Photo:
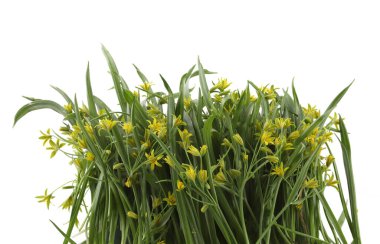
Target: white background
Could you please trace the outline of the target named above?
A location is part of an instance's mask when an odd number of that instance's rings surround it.
[[[157,88],[162,87],[158,74],[162,73],[176,90],[180,76],[194,64],[199,54],[205,68],[219,72],[218,76],[209,76],[210,81],[221,77],[228,77],[238,87],[243,88],[247,79],[261,85],[272,83],[281,88],[290,87],[293,76],[302,104],[315,104],[323,111],[334,96],[354,79],[356,80],[336,110],[346,118],[346,125],[350,133],[358,199],[359,213],[363,243],[376,243],[378,239],[379,199],[379,118],[380,47],[379,26],[380,21],[379,8],[374,1],[278,1],[243,2],[203,1],[133,1],[138,3],[123,3],[119,1],[20,1],[0,1],[0,126],[1,130],[0,187],[0,243],[60,243],[63,239],[49,222],[50,218],[63,228],[69,213],[59,210],[60,201],[67,197],[66,192],[58,195],[50,211],[36,201],[35,196],[42,194],[46,186],[50,190],[73,178],[75,172],[62,155],[50,160],[39,139],[39,130],[58,129],[61,117],[50,111],[41,111],[30,114],[12,129],[13,117],[18,108],[26,103],[22,95],[63,101],[48,85],[55,85],[66,91],[72,96],[77,93],[79,100],[85,100],[85,68],[89,60],[95,93],[116,106],[113,91],[107,91],[112,85],[101,50],[101,43],[106,46],[114,57],[121,73],[132,88],[139,83],[131,63],[136,64],[155,83]]]

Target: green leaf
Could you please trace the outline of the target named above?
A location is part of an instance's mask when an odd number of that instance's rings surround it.
[[[345,125],[340,115],[339,118],[339,125],[341,137],[341,145],[343,156],[344,167],[345,169],[349,195],[350,205],[351,211],[352,223],[354,227],[354,231],[353,235],[355,243],[361,243],[359,224],[357,212],[357,206],[355,186],[354,179],[352,164],[351,153],[351,149],[347,131]]]
[[[18,110],[15,116],[14,120],[14,124],[13,126],[23,117],[27,114],[31,112],[31,111],[43,109],[50,109],[64,116],[67,114],[66,110],[60,105],[58,103],[48,100],[36,100],[32,102],[25,105]]]
[[[211,98],[209,89],[206,81],[205,72],[199,58],[198,59],[198,63],[199,77],[200,85],[205,103],[210,114],[211,114],[211,112],[213,105]]]
[[[50,221],[59,232],[65,237],[65,241],[67,241],[72,244],[76,244],[76,242],[75,242],[60,229],[51,219]]]

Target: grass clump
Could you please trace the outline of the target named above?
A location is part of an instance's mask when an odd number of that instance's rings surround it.
[[[360,243],[360,238],[349,140],[343,119],[332,111],[350,87],[343,89],[323,113],[313,106],[301,106],[294,88],[281,91],[273,86],[258,87],[248,80],[245,90],[229,90],[230,83],[225,79],[220,79],[209,88],[205,75],[211,73],[203,68],[200,62],[181,77],[178,92],[174,92],[161,75],[166,91],[156,92],[152,90],[152,84],[136,66],[137,72],[143,82],[133,92],[119,73],[114,61],[108,51],[103,47],[120,107],[114,112],[99,98],[92,93],[89,66],[86,73],[87,103],[80,107],[76,97],[72,99],[58,88],[53,87],[67,101],[64,106],[53,101],[28,98],[31,102],[19,109],[15,117],[15,122],[33,110],[49,108],[65,117],[58,133],[49,129],[40,135],[52,158],[59,152],[66,154],[77,173],[73,181],[61,187],[72,191],[71,196],[60,206],[71,211],[69,222],[65,230],[53,223],[64,238],[64,243],[74,243],[72,237],[75,226],[86,235],[86,243],[284,243],[348,243],[348,239],[353,239],[353,243]],[[332,210],[323,193],[327,187],[335,188],[340,199],[343,211],[339,218]],[[338,172],[334,155],[329,146],[335,135],[341,145],[345,172]],[[200,90],[197,99],[192,99],[193,90],[189,88],[189,80],[198,78]],[[53,192],[46,192],[37,198],[48,206],[54,198]],[[347,222],[351,235],[342,232],[342,222]],[[78,223],[78,215],[81,210],[86,217]],[[348,185],[342,185],[339,180],[345,175]],[[349,192],[347,200],[343,190],[346,186]],[[84,200],[89,193],[91,202]]]

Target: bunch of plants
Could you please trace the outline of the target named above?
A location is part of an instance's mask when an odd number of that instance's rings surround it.
[[[112,111],[107,104],[93,94],[89,66],[86,73],[87,101],[82,104],[57,87],[53,87],[64,99],[65,103],[25,97],[31,101],[16,112],[15,123],[30,111],[49,108],[64,116],[55,129],[43,130],[40,138],[52,157],[59,153],[66,154],[71,166],[76,168],[77,172],[73,179],[59,188],[71,194],[60,206],[70,211],[70,217],[67,225],[59,226],[52,222],[63,237],[64,243],[75,243],[72,236],[76,232],[85,233],[87,243],[267,243],[344,243],[360,243],[360,236],[349,140],[344,120],[332,111],[347,91],[349,86],[340,92],[323,113],[312,105],[301,106],[293,83],[290,90],[281,90],[272,85],[259,87],[248,80],[245,90],[231,90],[229,80],[221,78],[211,84],[206,82],[206,75],[213,73],[202,67],[200,61],[181,77],[178,91],[174,91],[164,77],[160,77],[166,91],[154,91],[153,83],[136,67],[141,83],[133,87],[121,77],[113,59],[103,46],[119,105],[118,109]],[[342,212],[335,213],[324,193],[330,187],[339,196]],[[329,145],[334,141],[341,145],[342,161],[337,163]],[[38,199],[49,207],[57,192],[47,190]],[[349,231],[343,233],[342,224],[347,223]],[[341,184],[341,177],[345,177],[346,185]],[[338,166],[344,168],[345,172],[338,172]]]

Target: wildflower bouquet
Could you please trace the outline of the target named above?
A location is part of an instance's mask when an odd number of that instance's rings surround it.
[[[360,243],[360,237],[349,139],[343,119],[336,114],[330,115],[349,87],[340,92],[323,113],[313,106],[301,107],[295,89],[279,91],[273,86],[258,87],[249,80],[244,91],[229,91],[230,82],[222,78],[210,88],[205,77],[210,72],[203,68],[200,62],[181,77],[178,92],[174,92],[165,79],[160,76],[167,91],[153,92],[152,84],[136,66],[137,72],[143,83],[133,92],[120,75],[113,59],[107,50],[103,47],[120,107],[114,112],[98,97],[94,95],[91,85],[89,67],[86,74],[87,104],[80,107],[76,97],[72,99],[58,87],[53,87],[67,102],[63,106],[53,101],[29,98],[30,102],[21,108],[15,116],[15,123],[26,114],[34,110],[48,108],[60,113],[64,119],[59,131],[46,130],[40,138],[53,158],[59,151],[68,156],[71,165],[77,169],[76,177],[62,188],[72,191],[71,195],[62,205],[62,209],[70,209],[71,213],[68,225],[64,229],[53,223],[64,238],[64,243],[76,243],[71,239],[75,227],[85,233],[88,243],[306,243],[348,243],[350,238],[355,243]],[[343,211],[339,216],[334,213],[324,193],[330,186],[339,197]],[[336,162],[330,147],[334,135],[342,147],[343,162]],[[199,78],[200,89],[196,99],[192,99],[193,89],[189,89],[189,81],[193,78]],[[49,205],[55,193],[47,191],[37,199]],[[338,172],[337,164],[344,164],[347,185],[341,185],[342,172]],[[346,221],[350,234],[343,233],[342,226]],[[84,219],[78,219],[79,212],[85,213]],[[85,200],[89,194],[90,201]]]

